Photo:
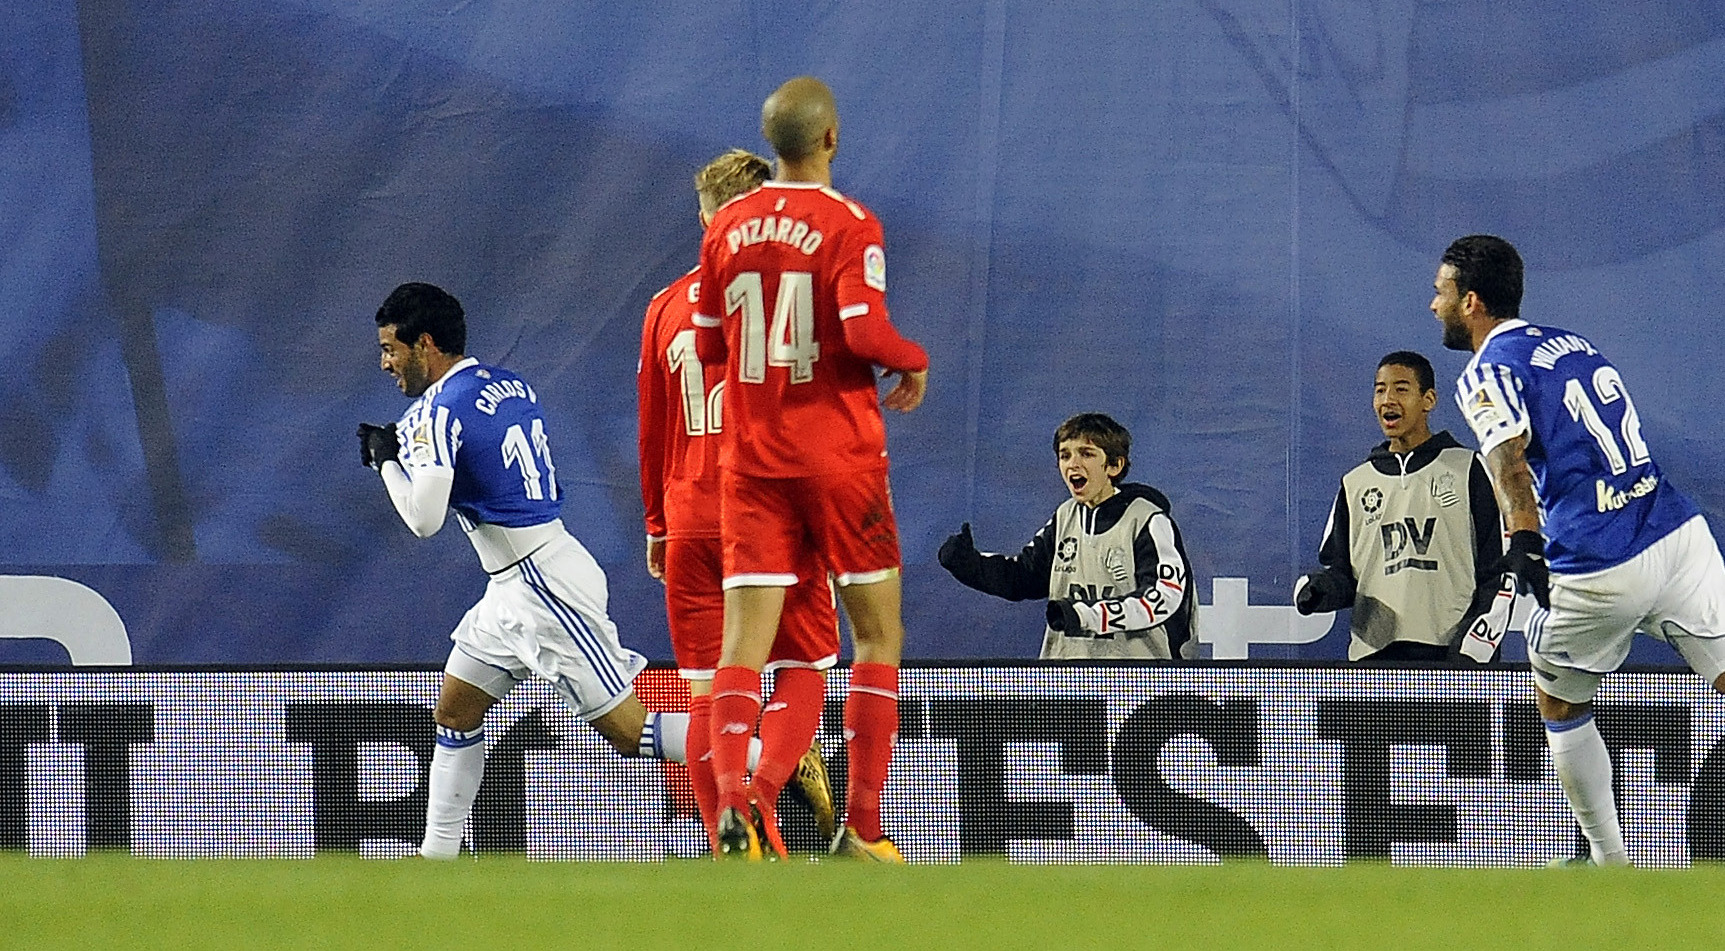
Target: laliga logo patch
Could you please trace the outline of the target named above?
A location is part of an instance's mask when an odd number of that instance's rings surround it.
[[[1481,389],[1472,396],[1464,410],[1464,414],[1472,423],[1477,424],[1487,422],[1498,414],[1498,408],[1486,390]]]
[[[1075,557],[1078,544],[1075,538],[1068,537],[1061,540],[1057,553],[1058,560],[1062,562],[1071,562]]]
[[[434,461],[434,452],[429,423],[423,423],[415,428],[411,436],[408,451],[410,458],[417,463],[430,463]]]
[[[1370,487],[1362,494],[1361,503],[1364,510],[1368,515],[1374,515],[1378,513],[1383,503],[1383,493],[1376,487]]]
[[[886,289],[886,263],[883,249],[877,245],[869,245],[864,251],[864,275],[865,281],[871,288],[884,293]]]

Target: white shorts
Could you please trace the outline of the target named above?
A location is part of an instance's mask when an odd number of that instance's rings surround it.
[[[630,696],[634,678],[646,665],[645,657],[620,645],[616,628],[607,615],[607,585],[603,571],[581,544],[565,533],[512,567],[490,577],[484,596],[468,611],[450,637],[456,643],[445,669],[447,673],[501,699],[518,682],[534,674],[549,682],[576,716],[591,722],[609,712]]]
[[[1551,575],[1551,610],[1535,609],[1527,626],[1529,656],[1538,686],[1548,695],[1573,703],[1591,702],[1602,674],[1618,669],[1627,657],[1637,630],[1671,642],[1695,672],[1712,682],[1725,670],[1725,564],[1703,516],[1696,516],[1625,563],[1585,575]]]

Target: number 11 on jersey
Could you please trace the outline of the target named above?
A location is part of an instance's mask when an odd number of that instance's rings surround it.
[[[791,383],[805,383],[813,380],[814,366],[820,355],[819,343],[814,339],[813,275],[808,272],[781,272],[770,331],[767,324],[762,277],[759,272],[742,272],[725,289],[726,314],[741,313],[741,350],[738,377],[741,382],[761,383],[766,380],[766,366],[789,367]]]
[[[548,440],[545,434],[542,420],[533,419],[531,440],[519,424],[511,425],[505,432],[501,447],[505,468],[520,468],[525,495],[531,500],[551,499],[557,499],[557,485]]]

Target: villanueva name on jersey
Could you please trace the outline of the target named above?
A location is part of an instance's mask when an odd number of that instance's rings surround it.
[[[1572,334],[1565,334],[1546,341],[1535,349],[1530,359],[1531,364],[1542,369],[1549,370],[1553,369],[1557,361],[1564,356],[1574,353],[1581,353],[1597,356],[1598,352],[1590,343],[1580,336]]]
[[[742,247],[771,242],[792,246],[806,255],[812,255],[819,247],[823,239],[822,232],[812,229],[805,221],[784,217],[767,216],[763,218],[750,218],[728,232],[727,239],[730,252],[734,254]]]
[[[498,405],[510,398],[523,398],[536,403],[536,395],[526,383],[518,379],[505,379],[493,381],[484,387],[475,402],[476,409],[488,415],[495,415]]]
[[[1596,480],[1597,511],[1603,513],[1620,510],[1634,500],[1651,494],[1658,485],[1659,479],[1657,475],[1649,474],[1641,478],[1626,490],[1618,490],[1603,479]]]

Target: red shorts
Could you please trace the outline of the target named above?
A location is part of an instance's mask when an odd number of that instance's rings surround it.
[[[726,469],[721,476],[720,519],[724,548],[724,587],[761,586],[789,586],[814,575],[830,572],[841,586],[885,581],[900,565],[900,550],[885,469],[781,479],[737,475]]]
[[[723,636],[723,592],[721,586],[721,546],[719,538],[675,536],[666,540],[665,565],[666,599],[671,641],[681,676],[690,680],[711,679],[720,661]],[[837,614],[831,589],[824,574],[792,586],[788,591],[779,629],[766,667],[799,666],[825,669],[835,663],[839,647]]]

